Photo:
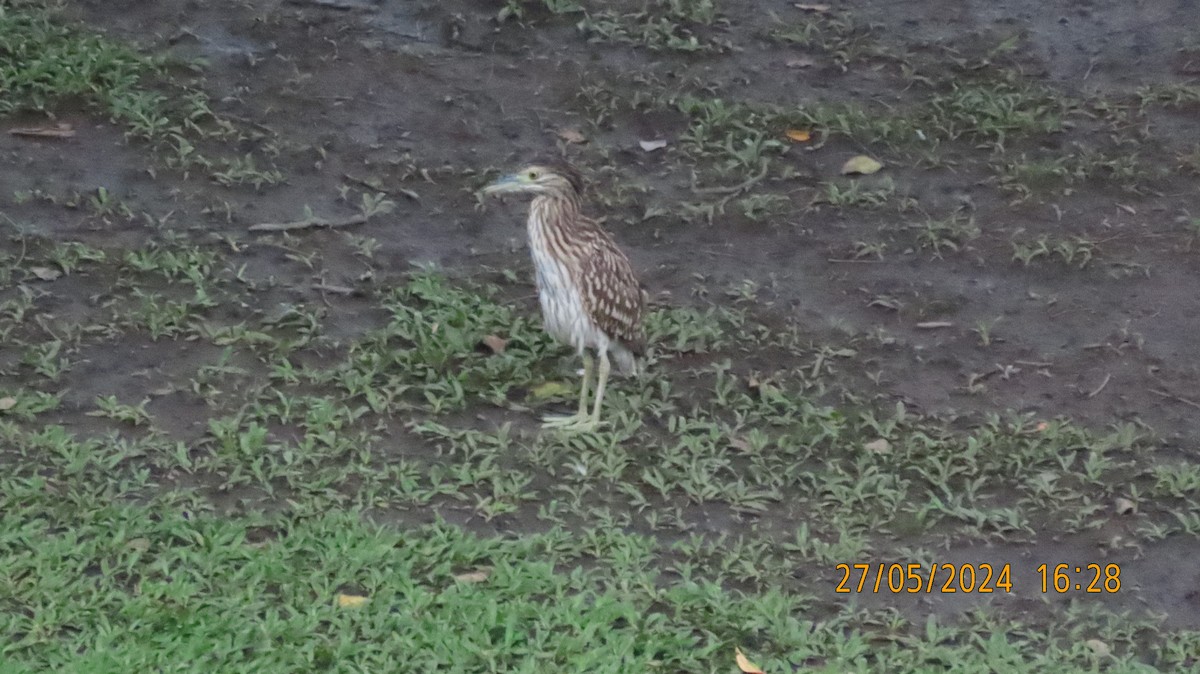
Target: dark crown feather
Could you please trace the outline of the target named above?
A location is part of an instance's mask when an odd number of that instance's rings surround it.
[[[553,171],[555,173],[566,179],[578,195],[582,196],[584,189],[584,181],[583,176],[579,170],[563,159],[555,157],[538,157],[532,164],[542,166]]]

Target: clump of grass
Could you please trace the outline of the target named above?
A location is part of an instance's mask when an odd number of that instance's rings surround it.
[[[1200,85],[1192,83],[1151,84],[1141,88],[1136,92],[1140,105],[1143,110],[1152,105],[1159,105],[1170,108],[1188,108],[1200,105]]]
[[[497,13],[497,20],[503,22],[510,18],[523,19],[531,8],[535,10],[544,10],[553,15],[567,14],[583,11],[583,7],[575,0],[507,0],[505,6]]]
[[[826,204],[836,207],[849,207],[875,209],[884,207],[897,196],[897,189],[893,180],[889,176],[883,179],[866,181],[858,179],[841,182],[825,182],[812,204]],[[898,210],[905,210],[911,206],[911,198],[902,196],[898,201]]]
[[[0,6],[0,87],[6,94],[0,98],[0,115],[29,110],[44,111],[71,98],[78,98],[101,109],[145,135],[153,135],[159,128],[158,120],[165,116],[166,97],[148,92],[147,81],[162,74],[162,61],[140,54],[125,45],[79,31],[57,23],[50,11],[28,5]]]
[[[674,107],[689,117],[691,123],[680,139],[683,151],[697,158],[715,162],[721,176],[745,176],[761,171],[772,156],[779,156],[787,147],[771,132],[779,113],[773,108],[758,108],[740,103],[731,103],[718,98],[704,98],[693,95],[684,95],[673,101]]]
[[[932,249],[935,255],[941,255],[943,249],[958,252],[964,244],[980,236],[980,230],[973,217],[956,212],[942,219],[927,218],[924,222],[909,228],[916,230],[917,240],[922,248]]]
[[[993,168],[997,172],[1000,187],[1024,202],[1035,195],[1048,193],[1069,194],[1076,187],[1088,181],[1104,181],[1114,184],[1124,192],[1139,193],[1154,179],[1163,173],[1165,169],[1156,169],[1142,161],[1136,151],[1120,148],[1095,149],[1077,148],[1064,154],[1031,158],[1024,154],[1015,159],[1004,161]]]
[[[891,56],[888,52],[876,39],[875,31],[869,26],[858,24],[844,13],[820,12],[804,16],[797,22],[775,27],[767,33],[768,39],[784,44],[818,52],[824,54],[845,70],[850,63],[868,58]]]
[[[731,44],[712,35],[710,31],[706,31],[722,21],[713,0],[655,0],[640,11],[629,13],[608,9],[589,14],[578,24],[578,28],[593,41],[635,45],[655,51],[672,51],[688,53],[730,51]]]
[[[1067,265],[1082,269],[1086,267],[1096,255],[1096,242],[1082,236],[1056,237],[1041,235],[1033,239],[1017,237],[1012,240],[1013,255],[1012,259],[1020,261],[1026,266],[1039,259],[1056,259]]]
[[[202,168],[224,184],[274,184],[283,181],[283,175],[274,169],[257,169],[251,156],[228,157],[203,153],[196,145],[206,140],[218,141],[263,140],[262,132],[244,129],[212,112],[208,97],[200,91],[171,83],[163,58],[143,54],[125,44],[63,22],[54,11],[40,5],[22,4],[0,6],[0,92],[0,117],[26,111],[53,113],[58,107],[75,101],[121,125],[129,135],[149,142],[167,165],[177,169]]]
[[[1070,102],[1050,91],[1022,80],[966,80],[951,82],[944,88],[933,93],[925,102],[907,109],[869,110],[857,104],[844,104],[807,106],[798,111],[801,120],[810,125],[866,143],[877,142],[903,147],[917,143],[933,144],[964,139],[988,143],[1001,150],[1011,137],[1058,133],[1063,129],[1064,118],[1070,108]]]

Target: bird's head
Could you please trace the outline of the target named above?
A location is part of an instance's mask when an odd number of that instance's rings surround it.
[[[582,176],[575,168],[560,160],[547,159],[533,162],[518,171],[502,177],[483,188],[482,194],[487,195],[528,194],[538,196],[553,196],[576,197],[582,194],[583,188]]]

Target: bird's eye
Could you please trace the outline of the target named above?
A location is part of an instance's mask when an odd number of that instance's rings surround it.
[[[530,180],[535,180],[539,177],[537,171],[530,171],[527,175]]]

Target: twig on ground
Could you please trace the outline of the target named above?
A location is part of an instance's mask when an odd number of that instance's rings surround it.
[[[765,165],[759,173],[736,185],[723,187],[716,187],[700,188],[695,185],[695,178],[693,175],[692,184],[692,192],[696,194],[715,195],[727,195],[734,196],[748,190],[767,176],[768,169]]]
[[[365,223],[369,218],[365,215],[360,214],[341,220],[331,220],[315,216],[297,221],[281,223],[262,223],[249,226],[249,232],[283,232],[314,228],[337,228],[357,225]]]
[[[1099,386],[1087,394],[1087,398],[1093,398],[1099,394],[1108,384],[1111,378],[1111,373],[1107,373],[1105,377]]]
[[[1161,397],[1173,400],[1200,410],[1200,403],[1190,400],[1169,392],[1155,389],[1149,389],[1150,392]]]
[[[418,193],[413,190],[405,188],[397,188],[393,190],[388,189],[373,183],[365,179],[356,177],[349,174],[344,173],[343,176],[345,180],[368,188],[372,190],[392,196],[398,194],[415,201],[420,201],[420,197]]]
[[[358,290],[354,288],[346,286],[326,284],[324,283],[316,283],[311,286],[313,290],[348,296],[356,294]]]

